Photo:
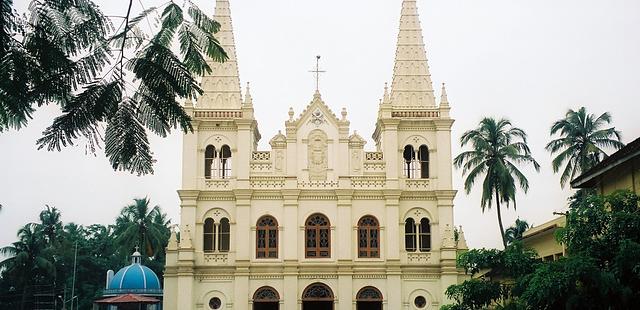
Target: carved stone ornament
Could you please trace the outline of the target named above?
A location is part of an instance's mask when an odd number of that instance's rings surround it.
[[[315,130],[310,133],[308,141],[308,161],[309,181],[326,181],[327,177],[328,161],[328,152],[327,137],[325,133],[319,130]]]
[[[318,127],[327,122],[325,118],[325,117],[320,109],[317,109],[312,112],[311,117],[309,121],[309,123],[311,123]]]

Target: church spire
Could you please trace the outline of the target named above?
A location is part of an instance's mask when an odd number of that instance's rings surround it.
[[[416,0],[403,0],[395,63],[392,84],[391,96],[392,106],[436,107],[433,88],[424,45],[418,12],[416,4]]]
[[[241,109],[241,91],[235,44],[229,0],[217,0],[216,5],[214,18],[221,26],[220,30],[214,34],[229,57],[224,63],[215,62],[209,58],[207,61],[212,70],[210,74],[205,74],[202,78],[202,87],[204,91],[203,95],[198,101],[198,108],[204,108],[227,109]]]

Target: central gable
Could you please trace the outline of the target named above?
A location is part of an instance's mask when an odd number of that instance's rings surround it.
[[[326,133],[329,139],[338,139],[339,128],[350,124],[346,119],[346,111],[343,110],[342,119],[339,119],[336,115],[325,103],[322,99],[320,93],[316,92],[314,95],[313,99],[302,112],[297,119],[293,119],[292,111],[290,111],[290,119],[287,123],[287,127],[294,130],[299,138],[305,139],[313,130],[321,130]]]

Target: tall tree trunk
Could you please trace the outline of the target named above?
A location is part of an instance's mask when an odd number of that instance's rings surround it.
[[[501,217],[501,214],[500,205],[498,192],[496,191],[495,195],[497,208],[498,223],[499,225],[501,236],[504,248],[506,249],[507,245],[506,239],[505,238],[505,234]]]

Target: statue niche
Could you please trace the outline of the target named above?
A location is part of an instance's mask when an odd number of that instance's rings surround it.
[[[326,134],[320,130],[314,130],[309,134],[308,145],[308,161],[309,181],[327,181],[328,157],[328,146]]]

